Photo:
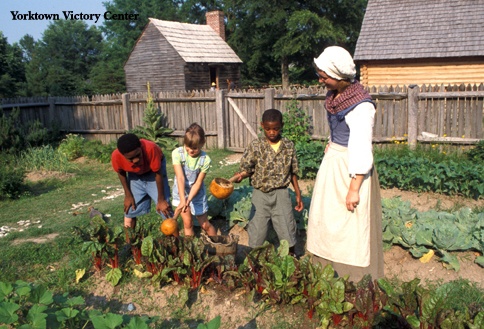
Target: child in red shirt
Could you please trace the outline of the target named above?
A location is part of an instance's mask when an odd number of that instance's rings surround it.
[[[113,151],[111,158],[112,166],[117,173],[125,193],[124,206],[124,226],[134,228],[136,224],[136,220],[138,216],[149,213],[151,208],[151,199],[156,203],[156,211],[164,218],[169,218],[172,211],[169,201],[170,195],[170,191],[166,169],[166,160],[159,146],[153,142],[144,139],[140,139],[134,134],[128,133],[119,138],[117,144],[117,149]]]

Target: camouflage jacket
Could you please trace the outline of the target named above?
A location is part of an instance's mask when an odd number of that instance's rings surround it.
[[[245,172],[251,175],[251,185],[261,191],[266,193],[276,189],[288,187],[291,182],[292,174],[298,175],[298,164],[294,144],[289,139],[282,137],[280,146],[277,152],[275,152],[265,137],[263,137],[256,140],[252,141],[245,151],[240,163],[240,170]]]

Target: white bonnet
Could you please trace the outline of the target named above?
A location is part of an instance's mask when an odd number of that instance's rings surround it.
[[[337,46],[330,46],[325,49],[318,58],[314,58],[314,62],[319,69],[323,71],[329,76],[335,79],[339,80],[343,80],[348,79],[352,81],[354,80],[356,73],[355,65],[352,57],[348,51],[341,47]]]

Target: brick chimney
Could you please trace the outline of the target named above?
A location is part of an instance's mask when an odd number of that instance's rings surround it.
[[[210,26],[215,32],[219,34],[222,39],[225,40],[225,29],[224,18],[224,14],[221,10],[217,10],[215,11],[207,12],[206,15],[206,24]]]

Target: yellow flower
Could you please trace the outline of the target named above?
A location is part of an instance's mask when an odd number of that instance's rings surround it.
[[[437,146],[434,144],[432,144],[432,148],[435,148]]]
[[[409,136],[405,133],[404,136],[405,137]]]
[[[462,135],[462,138],[465,138],[465,135]]]
[[[443,137],[447,137],[447,134],[443,134]]]

